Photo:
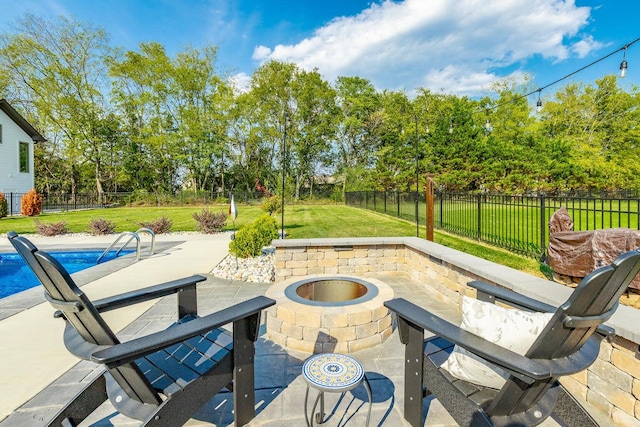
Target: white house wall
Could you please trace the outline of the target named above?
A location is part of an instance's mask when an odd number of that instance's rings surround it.
[[[5,194],[12,193],[25,193],[34,188],[34,161],[33,156],[34,144],[30,136],[12,120],[0,109],[0,124],[2,124],[2,141],[0,144],[0,191]],[[24,142],[29,144],[29,173],[19,173],[19,143]]]

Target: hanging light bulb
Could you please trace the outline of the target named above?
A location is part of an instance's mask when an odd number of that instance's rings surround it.
[[[542,102],[540,96],[541,90],[538,90],[538,99],[536,105],[536,110],[539,114],[541,112],[542,108]]]
[[[426,124],[425,128],[425,132],[426,134],[430,134],[430,129],[428,124]]]
[[[485,128],[487,132],[491,132],[493,129],[489,118],[487,118],[485,124]]]
[[[449,133],[452,134],[453,132],[453,123],[452,119],[450,120]]]
[[[624,47],[623,59],[620,65],[620,77],[623,78],[625,77],[627,72],[628,64],[626,60],[626,56],[627,46]]]

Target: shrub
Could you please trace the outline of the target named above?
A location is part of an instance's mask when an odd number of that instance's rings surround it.
[[[274,212],[277,213],[281,211],[281,200],[279,196],[275,195],[264,199],[261,205],[261,209],[265,211],[271,216]]]
[[[197,212],[193,212],[193,217],[196,222],[196,229],[202,232],[207,234],[211,234],[221,232],[226,223],[227,215],[223,212],[214,213],[205,208],[199,213]]]
[[[42,195],[38,194],[35,189],[31,189],[28,193],[23,196],[21,202],[21,214],[27,216],[32,216],[39,215],[41,211],[42,207]]]
[[[161,217],[152,221],[137,223],[142,227],[151,229],[155,234],[161,234],[166,233],[170,231],[173,224],[173,221],[169,219],[164,216]]]
[[[255,181],[255,189],[261,193],[264,197],[271,197],[272,194],[267,190],[265,186],[261,184],[259,178],[256,178]]]
[[[99,235],[114,234],[116,226],[114,222],[104,219],[92,219],[89,223],[88,232],[93,235]]]
[[[44,236],[55,236],[65,234],[69,232],[67,226],[67,222],[63,221],[52,223],[43,223],[36,220],[36,230],[37,234]]]
[[[277,225],[275,219],[269,215],[263,215],[255,221],[239,230],[235,235],[235,239],[230,242],[229,248],[230,252],[240,257],[245,258],[257,256],[261,255],[263,247],[270,245],[272,240],[278,237]]]
[[[0,218],[6,217],[8,214],[8,204],[6,198],[2,192],[0,192]]]

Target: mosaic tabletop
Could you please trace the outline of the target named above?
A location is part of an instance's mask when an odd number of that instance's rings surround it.
[[[355,359],[347,355],[332,353],[314,355],[306,360],[303,366],[303,375],[308,384],[321,391],[338,392],[342,392],[350,390],[359,385],[364,376],[364,371],[362,365]]]

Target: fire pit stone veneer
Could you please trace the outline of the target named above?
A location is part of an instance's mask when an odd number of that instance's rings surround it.
[[[363,349],[373,347],[385,341],[393,332],[391,314],[382,303],[394,297],[392,288],[379,280],[370,278],[364,279],[340,276],[317,275],[294,278],[272,285],[266,293],[268,297],[276,299],[277,304],[267,311],[267,337],[276,343],[290,349],[311,353],[333,352],[340,353],[350,353]]]

